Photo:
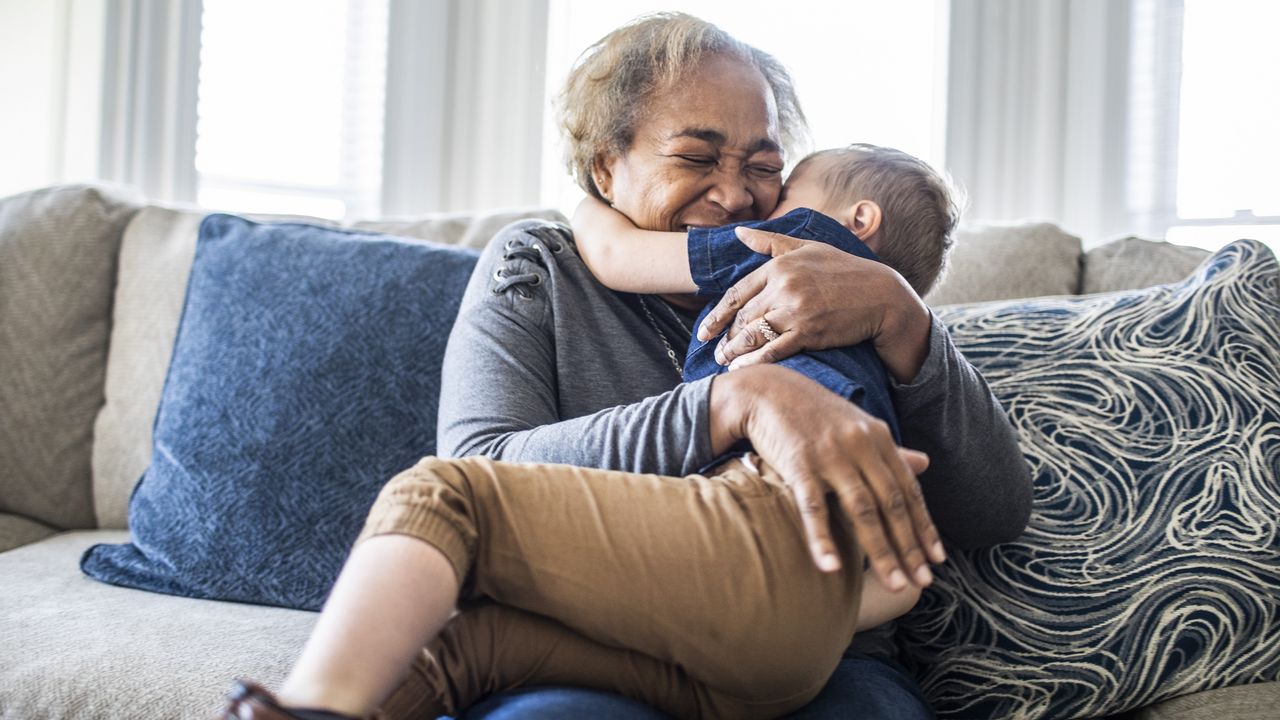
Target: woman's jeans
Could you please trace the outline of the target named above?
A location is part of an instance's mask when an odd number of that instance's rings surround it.
[[[758,460],[731,459],[709,476],[667,477],[553,465],[503,463],[484,458],[426,459],[389,482],[375,503],[359,542],[379,534],[407,534],[431,544],[445,554],[463,583],[459,611],[413,665],[404,684],[386,701],[381,711],[388,719],[453,714],[492,694],[525,686],[561,685],[613,691],[677,717],[771,718],[794,712],[816,698],[839,665],[855,629],[862,584],[862,558],[846,520],[834,523],[833,536],[846,568],[836,573],[819,573],[811,558],[794,498],[777,474]]]

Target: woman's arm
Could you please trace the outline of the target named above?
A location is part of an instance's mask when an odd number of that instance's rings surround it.
[[[697,288],[692,279],[689,268],[686,233],[640,230],[625,216],[594,197],[587,196],[579,205],[572,220],[574,235],[581,258],[597,279],[605,286],[618,291],[649,294],[670,293],[693,293]]]
[[[706,326],[697,331],[712,336],[731,323],[721,359],[740,367],[772,362],[803,350],[843,346],[872,339],[891,376],[891,388],[905,446],[928,453],[931,468],[919,477],[928,507],[943,536],[960,548],[986,546],[1014,539],[1026,528],[1031,506],[1030,472],[1018,445],[1016,432],[979,373],[961,355],[946,330],[897,273],[883,265],[845,255],[829,247],[779,235],[745,231],[738,237],[757,251],[773,254],[776,258],[738,283],[710,313]],[[764,343],[749,330],[750,324],[767,311],[773,326],[789,341]]]
[[[561,463],[630,471],[682,475],[696,471],[715,457],[709,441],[707,412],[711,381],[676,385],[676,377],[665,356],[647,358],[636,344],[641,333],[660,350],[660,342],[641,317],[624,324],[625,315],[634,315],[621,298],[595,282],[572,249],[572,239],[562,226],[528,221],[507,227],[492,240],[477,263],[449,339],[443,363],[437,437],[442,456],[484,455],[504,460]]]
[[[552,462],[681,476],[696,472],[743,437],[749,439],[763,458],[787,478],[804,512],[802,519],[816,559],[832,554],[824,493],[836,489],[875,568],[887,581],[897,569],[927,585],[924,546],[937,560],[936,535],[922,504],[912,466],[920,456],[899,452],[885,424],[794,371],[769,365],[674,386],[677,377],[643,316],[624,322],[633,312],[620,297],[599,286],[568,247],[568,233],[544,222],[509,226],[490,243],[474,272],[444,358],[437,447],[442,456],[484,454],[504,460]],[[638,392],[643,394],[627,402],[623,395]],[[531,254],[541,261],[520,259]]]

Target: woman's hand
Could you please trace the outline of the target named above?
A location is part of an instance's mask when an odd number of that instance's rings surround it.
[[[916,475],[929,464],[924,454],[896,447],[887,424],[791,369],[765,365],[714,377],[711,394],[712,445],[719,453],[739,438],[749,439],[758,454],[780,474],[795,495],[813,559],[821,571],[837,571],[841,565],[831,534],[826,495],[834,493],[872,567],[887,589],[899,590],[911,582],[922,588],[933,580],[925,559],[941,563],[945,558],[939,536],[927,510]]]
[[[883,363],[898,382],[908,383],[916,376],[927,354],[931,321],[929,310],[898,272],[884,264],[851,255],[826,244],[743,227],[737,228],[738,238],[755,251],[773,256],[773,260],[758,268],[729,289],[698,330],[698,338],[705,340],[728,328],[728,332],[716,351],[717,361],[735,368],[777,361],[803,351],[848,346],[871,339]],[[767,342],[756,328],[756,320],[764,318],[779,337]]]

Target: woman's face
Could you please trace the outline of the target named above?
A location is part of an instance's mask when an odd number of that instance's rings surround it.
[[[683,231],[691,226],[712,226],[767,217],[778,201],[784,161],[774,98],[762,73],[733,57],[711,56],[676,87],[651,99],[636,131],[631,148],[623,154],[605,157],[595,167],[597,185],[611,204],[644,230]]]

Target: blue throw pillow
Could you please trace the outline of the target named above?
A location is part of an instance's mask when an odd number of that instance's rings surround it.
[[[1098,296],[993,303],[939,310],[960,349],[981,370],[1010,414],[1034,474],[1035,503],[1030,527],[1020,540],[982,551],[953,552],[919,605],[900,622],[898,639],[927,696],[943,718],[1096,718],[1195,691],[1280,678],[1280,276],[1275,257],[1260,243],[1240,240],[1215,254],[1183,283]]]
[[[382,484],[434,450],[442,354],[477,253],[455,247],[299,224],[259,224],[229,215],[211,215],[202,222],[181,323],[155,424],[152,462],[130,498],[131,544],[92,546],[81,559],[82,571],[105,582],[171,594],[309,609],[320,608]]]

